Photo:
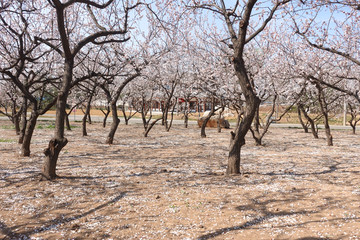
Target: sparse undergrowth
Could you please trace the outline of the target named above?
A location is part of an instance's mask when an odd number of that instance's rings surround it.
[[[229,139],[229,129],[217,134],[216,129],[207,129],[207,139],[200,138],[199,128],[192,126],[188,129],[176,124],[170,132],[165,132],[162,126],[156,126],[149,138],[143,138],[141,125],[120,126],[114,145],[104,144],[107,131],[98,124],[90,124],[88,137],[82,138],[80,127],[66,133],[70,142],[59,157],[58,172],[59,178],[54,181],[39,181],[39,174],[42,163],[43,151],[53,133],[47,129],[36,129],[30,158],[18,157],[19,145],[15,143],[0,143],[0,186],[2,190],[0,196],[1,205],[0,210],[1,227],[0,238],[11,239],[207,239],[359,239],[360,233],[358,226],[360,214],[359,204],[360,192],[360,182],[359,137],[345,131],[334,131],[335,147],[327,147],[322,130],[319,140],[315,140],[300,129],[285,129],[271,128],[265,140],[266,147],[257,147],[249,137],[242,151],[242,165],[245,172],[240,176],[224,176]],[[0,135],[13,140],[17,139],[14,130],[1,128]]]

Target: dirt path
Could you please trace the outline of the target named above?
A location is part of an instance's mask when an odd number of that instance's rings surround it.
[[[266,147],[256,147],[250,137],[242,152],[242,165],[245,172],[242,176],[225,176],[226,163],[229,134],[227,130],[219,134],[213,129],[207,131],[208,138],[200,139],[198,127],[192,126],[189,130],[176,125],[169,133],[157,125],[148,138],[142,137],[141,125],[120,126],[114,145],[104,144],[107,131],[98,124],[89,125],[89,137],[81,137],[81,131],[79,127],[67,133],[69,143],[60,156],[57,173],[62,177],[52,182],[37,180],[42,161],[42,152],[51,136],[52,130],[45,128],[36,130],[32,147],[32,156],[28,158],[18,157],[19,148],[14,131],[5,127],[8,122],[0,121],[0,140],[0,189],[0,238],[9,239],[360,239],[360,136],[351,135],[349,131],[333,131],[335,146],[327,148],[324,133],[320,132],[321,139],[317,140],[297,129],[271,129],[265,140]]]

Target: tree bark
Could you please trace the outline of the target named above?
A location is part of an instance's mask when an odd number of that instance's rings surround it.
[[[115,101],[111,101],[110,107],[111,105],[112,118],[113,120],[111,126],[110,131],[107,137],[106,143],[109,144],[113,144],[114,137],[117,129],[120,122],[117,111],[116,100]]]
[[[15,128],[16,134],[16,135],[20,135],[20,130],[21,132],[20,125],[20,119],[22,109],[21,111],[21,108],[19,112],[17,112],[16,108],[16,104],[14,104],[12,109],[13,123]]]
[[[175,109],[176,105],[176,102],[175,102],[172,109],[171,114],[170,123],[167,124],[166,131],[169,132],[172,126],[174,114]]]
[[[351,119],[348,121],[352,129],[352,133],[355,134],[356,134],[356,126],[359,121],[360,121],[360,117],[359,119],[357,119],[357,115],[358,113],[350,103],[348,103],[348,106],[350,110],[350,113]]]
[[[155,120],[149,125],[147,127],[144,133],[144,137],[147,137],[150,131],[157,122],[162,119],[162,118],[162,117]]]
[[[18,142],[20,144],[24,143],[23,142],[26,130],[27,122],[27,111],[28,105],[28,101],[24,96],[23,108],[22,106],[23,110],[21,116],[21,128],[19,137]]]
[[[261,146],[262,144],[262,137],[260,133],[260,123],[259,108],[258,108],[254,117],[254,122],[253,127],[250,128],[250,130],[252,134],[253,138],[255,141],[256,146]]]
[[[330,128],[328,114],[328,110],[327,103],[325,99],[325,97],[322,86],[318,83],[316,83],[316,87],[318,90],[318,98],[320,106],[320,108],[324,117],[324,123],[325,131],[327,139],[327,145],[329,146],[333,146],[333,139]]]
[[[58,157],[60,152],[66,145],[68,141],[64,136],[65,124],[64,126],[65,120],[67,99],[71,85],[73,74],[73,59],[65,59],[64,68],[64,73],[62,86],[58,94],[56,104],[56,108],[55,131],[54,136],[49,142],[48,148],[44,149],[45,159],[42,170],[42,174],[45,179],[51,180],[56,178],[56,169]]]
[[[210,113],[205,117],[201,126],[201,136],[202,138],[206,138],[206,134],[205,129],[206,129],[206,125],[211,118],[214,114],[216,110],[215,109],[215,97],[212,97],[212,104]]]
[[[229,174],[240,174],[240,162],[241,148],[245,143],[245,141],[242,142],[238,141],[235,140],[236,134],[233,132],[231,132],[230,147],[230,149],[228,159],[228,164],[226,173]]]
[[[106,112],[102,110],[101,110],[105,116],[104,115],[103,123],[104,124],[102,124],[104,128],[106,127],[106,123],[108,116],[110,112],[110,108],[111,107],[107,106]]]
[[[298,106],[300,109],[304,116],[310,124],[311,130],[313,135],[315,139],[319,139],[318,134],[315,124],[313,120],[307,113],[302,105],[298,105]]]
[[[49,180],[55,179],[57,177],[56,173],[56,169],[58,157],[61,150],[66,146],[67,142],[68,142],[66,138],[58,139],[60,138],[52,138],[49,143],[48,147],[44,151],[45,157],[46,155],[46,160],[43,165],[42,173],[43,177],[44,177]]]
[[[39,114],[37,113],[36,109],[33,109],[29,120],[27,125],[26,130],[23,141],[21,149],[21,155],[25,157],[28,156],[30,156],[31,151],[30,150],[31,141],[36,125]]]
[[[223,102],[221,102],[221,109],[218,116],[217,123],[217,127],[218,133],[221,133],[221,128],[222,130],[221,123],[222,115],[225,109],[225,105],[224,107]]]
[[[90,112],[91,108],[91,103],[94,92],[95,94],[96,85],[91,92],[87,102],[86,105],[86,109],[84,115],[82,119],[82,132],[83,136],[87,136],[88,134],[87,135],[86,122],[88,118],[89,120],[89,124],[91,124]]]
[[[185,100],[184,115],[184,127],[187,128],[188,128],[188,122],[189,116],[188,118],[189,114],[188,106],[188,102],[189,101]]]
[[[189,121],[188,113],[185,113],[184,118],[184,127],[187,128],[188,128],[188,119]]]
[[[309,132],[307,124],[305,124],[302,118],[301,114],[301,110],[298,104],[297,110],[298,118],[301,125],[304,130],[305,133],[308,133]]]
[[[71,131],[71,127],[69,119],[69,114],[65,114],[66,129],[69,131]]]
[[[236,57],[238,58],[234,58],[234,64],[235,72],[237,77],[245,99],[245,104],[244,113],[241,121],[234,132],[231,134],[230,147],[228,159],[227,174],[240,174],[240,156],[241,148],[245,143],[245,137],[250,128],[256,112],[260,104],[260,99],[256,95],[254,91],[253,87],[248,77],[243,58],[240,56]]]

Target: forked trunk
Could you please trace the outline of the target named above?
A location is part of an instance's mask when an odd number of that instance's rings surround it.
[[[301,125],[304,130],[305,133],[308,133],[309,132],[308,127],[304,122],[301,115],[301,110],[299,106],[299,104],[297,108],[298,118]]]
[[[360,117],[358,120],[357,117],[358,113],[351,104],[348,103],[348,106],[350,110],[350,113],[351,119],[348,121],[352,129],[352,133],[355,134],[356,134],[356,126],[359,121],[360,121]]]
[[[110,112],[110,108],[111,107],[107,106],[106,112],[102,110],[101,110],[105,116],[104,115],[103,124],[104,129],[106,126],[107,119]]]
[[[318,137],[318,133],[316,128],[314,120],[310,117],[302,106],[299,106],[300,109],[304,116],[310,124],[311,130],[313,135],[315,139],[316,139],[320,138]]]
[[[148,135],[150,131],[158,121],[162,119],[163,118],[159,118],[155,120],[149,125],[147,127],[145,130],[144,135],[144,137],[148,137]]]

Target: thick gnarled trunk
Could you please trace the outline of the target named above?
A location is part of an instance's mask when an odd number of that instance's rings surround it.
[[[69,60],[65,60],[64,69],[63,84],[59,93],[57,97],[56,105],[56,109],[55,130],[54,136],[49,142],[48,147],[44,151],[45,156],[45,160],[43,164],[42,172],[42,176],[47,179],[51,180],[56,178],[56,169],[58,157],[61,150],[65,147],[68,142],[68,140],[64,137],[65,125],[66,105],[72,79],[73,71],[73,59]]]
[[[66,146],[67,142],[68,142],[66,138],[59,139],[55,138],[54,138],[50,140],[48,147],[44,151],[44,153],[46,157],[46,159],[43,165],[42,173],[43,177],[44,177],[49,180],[55,179],[57,177],[56,173],[56,169],[58,157],[61,150]]]

